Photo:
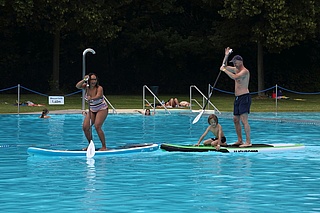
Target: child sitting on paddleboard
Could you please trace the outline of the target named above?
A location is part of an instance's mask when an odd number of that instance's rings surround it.
[[[216,115],[212,114],[208,117],[208,121],[209,125],[203,134],[200,138],[198,142],[195,146],[199,146],[204,137],[211,131],[215,136],[215,138],[211,138],[204,141],[204,145],[207,146],[213,146],[217,149],[215,150],[220,150],[220,146],[227,146],[226,139],[226,138],[223,132],[222,127],[218,122],[218,118]]]

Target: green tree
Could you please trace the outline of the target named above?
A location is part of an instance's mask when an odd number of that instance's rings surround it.
[[[241,38],[241,42],[245,45],[249,42],[253,42],[257,44],[258,72],[258,92],[264,89],[263,53],[265,50],[269,52],[280,52],[285,49],[292,47],[309,38],[315,37],[317,24],[317,4],[314,0],[224,0],[224,8],[218,12],[227,19],[221,24],[224,25],[226,30],[225,33],[234,37]]]
[[[51,87],[51,91],[55,92],[59,92],[59,66],[60,42],[61,38],[65,38],[69,33],[76,33],[80,35],[88,41],[99,40],[105,42],[117,36],[117,33],[122,29],[114,21],[114,17],[118,16],[116,8],[117,8],[126,3],[126,1],[110,1],[106,2],[102,0],[98,1],[77,1],[75,2],[71,0],[8,0],[6,1],[2,0],[2,6],[7,10],[8,14],[13,14],[15,21],[19,26],[24,27],[30,31],[36,32],[43,31],[51,35],[53,39],[53,55]]]
[[[214,29],[213,23],[222,17],[217,13],[219,4],[207,5],[202,0],[192,1],[164,0],[144,0],[142,1],[133,1],[124,8],[125,12],[121,33],[113,44],[117,46],[116,50],[121,50],[121,54],[117,54],[123,61],[131,71],[128,75],[133,79],[136,77],[146,84],[156,84],[170,82],[174,79],[179,79],[179,83],[187,85],[198,83],[196,81],[201,82],[208,81],[207,74],[209,72],[207,67],[212,67],[212,60],[216,46],[217,41],[212,41],[209,37]],[[223,57],[223,50],[220,49],[221,59],[218,60],[220,65]],[[170,86],[173,90],[180,86],[176,83]],[[202,71],[201,75],[197,75],[198,79],[194,77],[196,71]],[[216,66],[218,71],[219,66]]]

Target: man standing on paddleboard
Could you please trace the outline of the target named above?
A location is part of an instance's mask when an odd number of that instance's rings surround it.
[[[251,96],[250,96],[248,87],[250,78],[250,74],[249,70],[244,67],[243,62],[243,58],[239,55],[235,55],[231,61],[234,66],[227,66],[227,63],[223,64],[220,68],[220,70],[226,73],[229,77],[235,81],[235,96],[233,117],[236,133],[237,133],[238,141],[233,144],[235,145],[239,145],[239,147],[248,147],[252,146],[250,135],[250,126],[248,122],[248,115],[250,112],[251,100]],[[246,136],[246,141],[244,144],[242,138],[242,133],[240,121],[242,122]],[[228,57],[230,53],[230,49],[228,46],[225,50],[225,57],[223,63],[228,61]]]

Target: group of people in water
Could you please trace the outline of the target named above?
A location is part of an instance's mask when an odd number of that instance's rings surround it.
[[[249,70],[246,69],[243,64],[243,58],[238,55],[234,56],[232,60],[233,66],[227,66],[228,57],[232,51],[228,46],[225,50],[225,55],[220,71],[226,73],[230,78],[234,80],[235,84],[234,116],[233,119],[238,140],[232,145],[236,145],[240,147],[248,147],[252,146],[250,136],[250,127],[248,121],[248,114],[250,113],[251,99],[248,88],[250,76]],[[98,150],[102,151],[107,150],[105,135],[102,126],[108,115],[108,105],[103,94],[103,88],[99,85],[98,76],[94,73],[90,73],[76,84],[76,88],[85,90],[85,98],[89,105],[89,112],[84,114],[85,118],[82,127],[89,144],[92,139],[92,133],[91,128],[93,124],[103,147]],[[212,114],[208,118],[208,123],[209,125],[199,139],[197,144],[194,146],[199,146],[203,139],[209,132],[213,133],[214,137],[203,141],[204,145],[215,146],[218,151],[221,146],[227,146],[226,138],[223,131],[222,126],[219,124],[217,115]],[[186,101],[179,102],[177,98],[171,98],[166,102],[161,104],[161,106],[172,107],[189,107],[190,103]],[[144,112],[137,110],[137,112],[147,116],[154,115],[154,112],[151,113],[150,109],[146,109]],[[240,122],[243,124],[246,137],[245,143],[243,143],[241,131],[241,126]],[[44,109],[40,117],[41,118],[49,118],[47,109]]]

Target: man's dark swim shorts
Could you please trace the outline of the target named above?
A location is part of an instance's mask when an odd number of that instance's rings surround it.
[[[249,93],[245,94],[238,96],[235,97],[234,106],[234,115],[240,115],[246,113],[250,114],[251,98],[251,97]]]

